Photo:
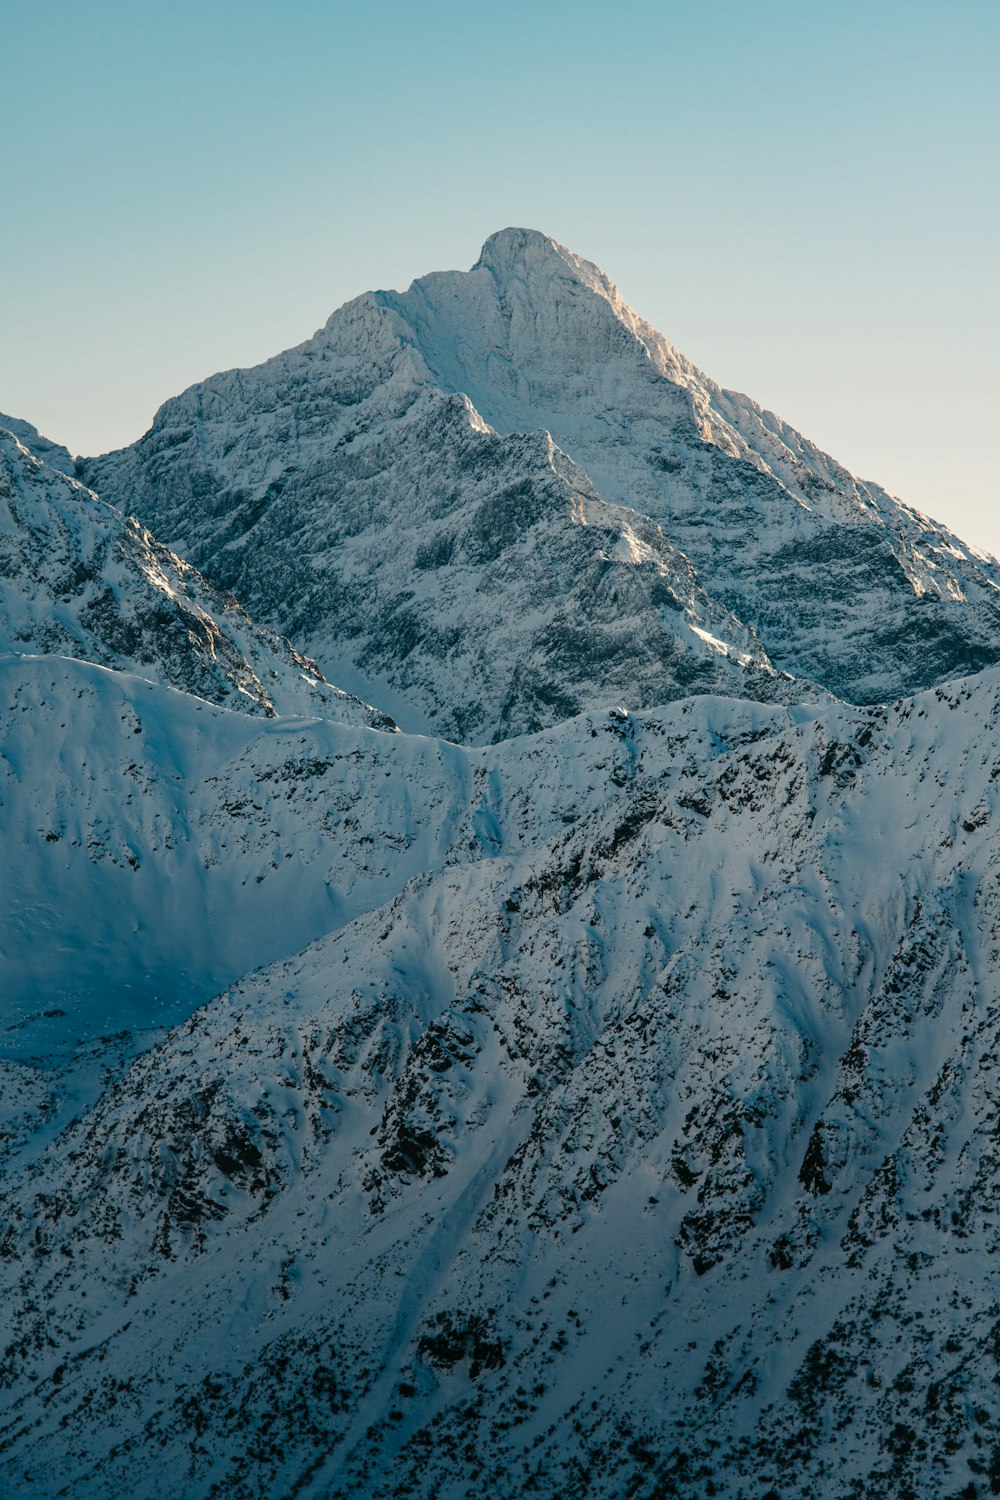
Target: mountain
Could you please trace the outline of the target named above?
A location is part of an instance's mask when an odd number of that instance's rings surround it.
[[[342,307],[311,340],[255,368],[215,376],[162,406],[148,434],[130,448],[82,463],[82,473],[108,499],[124,504],[260,618],[297,639],[333,678],[390,708],[404,725],[479,743],[542,727],[615,695],[640,708],[703,690],[768,699],[882,701],[1000,661],[1000,566],[877,488],[856,479],[772,414],[707,379],[630,309],[602,271],[539,233],[513,229],[491,236],[471,272],[427,275],[405,293],[371,292]]]
[[[74,656],[106,666],[133,671],[213,701],[254,713],[319,713],[377,727],[394,727],[387,716],[331,686],[316,667],[274,632],[256,627],[233,597],[220,594],[188,564],[161,545],[134,518],[126,516],[27,448],[14,432],[0,427],[0,651]],[[41,452],[59,456],[56,446],[42,440]],[[35,430],[18,423],[27,438]]]
[[[257,372],[220,377],[221,390],[179,398],[183,409],[135,455],[86,468],[105,494],[130,493],[139,511],[158,510],[158,529],[178,533],[180,549],[263,617],[306,645],[333,678],[389,707],[404,726],[470,743],[509,737],[571,716],[584,706],[627,694],[653,704],[700,690],[778,698],[798,695],[787,676],[777,672],[751,631],[704,595],[689,565],[648,518],[607,504],[543,432],[502,437],[486,427],[466,397],[429,388],[380,308],[365,304],[345,310],[340,338],[347,354],[297,350]],[[205,434],[198,410],[210,410]]]
[[[112,1078],[94,1108],[8,1174],[0,1257],[8,1319],[0,1400],[8,1492],[20,1496],[456,1498],[463,1495],[661,1497],[986,1495],[997,1487],[997,1308],[990,1270],[1000,1230],[996,1095],[1000,673],[993,671],[882,709],[776,707],[701,697],[639,715],[594,714],[531,737],[475,751],[328,723],[297,731],[201,706],[197,737],[171,730],[196,802],[220,773],[216,819],[246,876],[287,840],[294,860],[369,860],[395,870],[391,889],[379,874],[347,921],[301,953],[243,978]],[[38,740],[56,745],[64,695],[116,678],[69,662],[62,685],[36,663]],[[54,786],[43,820],[54,827],[64,795]]]
[[[9,419],[0,437],[0,1250],[0,1492],[20,1500],[469,1500],[668,1500],[980,1500],[1000,1490],[1000,1322],[994,1272],[999,1240],[1000,634],[995,563],[827,458],[747,399],[719,390],[629,310],[604,274],[543,236],[511,229],[489,240],[476,267],[349,303],[312,340],[257,369],[218,376],[162,407],[149,435],[121,453],[84,461]]]

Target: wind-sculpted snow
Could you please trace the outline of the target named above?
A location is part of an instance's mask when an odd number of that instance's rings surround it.
[[[437,1497],[838,1497],[987,1495],[998,1483],[998,1307],[990,1269],[1000,1227],[997,1074],[1000,899],[995,821],[1000,811],[1000,673],[990,672],[886,709],[800,709],[700,698],[641,715],[595,714],[529,739],[473,751],[331,725],[263,726],[203,706],[197,735],[170,719],[208,890],[210,853],[250,880],[277,881],[290,844],[342,788],[332,824],[316,828],[301,858],[335,886],[352,861],[370,861],[355,901],[311,948],[240,980],[110,1081],[98,1104],[10,1182],[1,1245],[8,1319],[0,1426],[11,1493],[42,1497]]]
[[[188,564],[156,542],[146,529],[34,454],[11,431],[0,430],[0,652],[63,654],[134,672],[253,714],[319,713],[348,722],[393,728],[391,719],[326,682],[317,667],[271,630],[257,628],[232,596],[221,595]]]
[[[255,369],[220,374],[164,404],[148,434],[131,448],[83,464],[89,481],[115,503],[126,503],[218,583],[234,589],[251,612],[300,640],[331,676],[383,703],[409,726],[480,742],[548,724],[618,693],[630,649],[637,663],[628,705],[647,706],[697,690],[816,699],[815,683],[852,702],[883,701],[1000,660],[998,564],[842,467],[749,398],[719,389],[629,308],[604,272],[535,231],[507,230],[490,238],[473,270],[424,276],[405,293],[371,292],[338,310],[314,338]],[[772,673],[775,666],[800,680],[794,687]],[[601,498],[599,527],[584,529]]]

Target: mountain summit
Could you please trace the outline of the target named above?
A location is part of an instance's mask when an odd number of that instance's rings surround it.
[[[625,309],[625,304],[614,282],[594,263],[585,260],[537,229],[501,229],[490,235],[469,275],[480,270],[491,272],[499,284],[516,280],[526,282],[542,282],[547,278],[574,281]],[[413,285],[423,285],[436,279],[433,273]],[[447,280],[457,273],[438,272]]]
[[[218,585],[235,591],[255,616],[299,641],[334,680],[389,709],[404,724],[475,742],[541,728],[617,694],[638,708],[701,690],[762,698],[884,700],[987,665],[1000,657],[1000,570],[950,533],[855,477],[772,414],[709,380],[634,312],[602,270],[536,231],[510,228],[490,237],[471,271],[425,275],[404,292],[370,292],[340,308],[311,340],[253,369],[217,375],[166,403],[139,443],[81,465],[88,484],[138,515]]]

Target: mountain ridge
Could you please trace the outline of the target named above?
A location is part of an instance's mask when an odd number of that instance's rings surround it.
[[[0,426],[0,650],[71,655],[105,666],[150,673],[167,684],[252,713],[324,713],[391,729],[389,717],[331,686],[315,666],[284,639],[254,625],[234,597],[221,595],[194,568],[159,543],[138,523],[33,452],[11,431]],[[56,444],[42,445],[58,456]]]
[[[883,701],[995,662],[1000,625],[1000,572],[995,561],[965,548],[951,533],[853,476],[772,414],[709,380],[631,309],[605,273],[540,233],[509,229],[491,237],[471,272],[435,272],[400,292],[367,292],[333,313],[314,338],[251,370],[215,376],[162,406],[150,432],[131,448],[82,463],[88,479],[112,498],[126,494],[155,530],[246,601],[254,614],[294,635],[336,676],[338,668],[413,701],[415,719],[453,737],[488,740],[543,726],[596,703],[594,662],[571,666],[550,651],[543,622],[533,638],[493,653],[508,676],[482,704],[478,722],[444,718],[438,664],[445,659],[456,698],[474,699],[481,666],[438,641],[418,558],[436,554],[437,582],[451,580],[467,601],[461,627],[468,638],[497,628],[474,614],[483,579],[453,574],[465,566],[463,525],[441,508],[463,456],[465,422],[483,438],[496,434],[496,472],[483,477],[502,498],[510,445],[532,431],[547,436],[625,528],[638,515],[700,592],[684,599],[689,623],[744,652],[749,631],[760,663],[802,681],[792,694]],[[649,706],[692,690],[689,673],[670,685],[669,639],[664,671],[638,683],[630,707]],[[350,604],[350,545],[365,547],[376,595],[361,612]],[[501,505],[489,520],[500,558],[526,527],[515,506]],[[587,632],[607,628],[607,604],[589,590],[573,599],[573,614]],[[412,449],[414,413],[462,402]],[[411,551],[373,564],[393,526],[406,528],[417,542]],[[513,676],[517,658],[533,658],[540,692],[520,700]],[[314,567],[307,580],[296,576],[296,530],[308,537]],[[774,691],[765,674],[754,686],[705,682],[708,691]],[[402,629],[413,642],[404,660],[384,640]],[[526,619],[538,590],[525,581],[516,611]],[[653,614],[638,635],[655,633],[656,600],[647,595]],[[543,460],[528,482],[545,487],[547,463]],[[559,576],[556,593],[571,594],[572,576]],[[504,595],[511,602],[516,580],[504,579]],[[684,652],[701,653],[688,635]]]
[[[628,308],[604,273],[535,231],[492,235],[475,267],[356,298],[305,343],[253,370],[222,373],[167,403],[138,445],[62,472],[63,451],[24,424],[0,438],[0,822],[0,969],[6,1000],[0,1056],[0,1474],[22,1500],[287,1500],[522,1500],[705,1500],[982,1499],[1000,1487],[1000,1319],[992,1270],[1000,1244],[1000,852],[1000,632],[993,562],[845,470],[747,399],[719,389]],[[404,728],[332,686],[299,648],[319,647],[321,668],[399,714]],[[885,703],[843,702],[867,684]]]
[[[800,696],[802,689],[774,669],[752,632],[703,593],[688,563],[646,518],[607,504],[545,433],[497,435],[464,396],[428,386],[410,349],[387,335],[386,318],[361,298],[340,317],[348,354],[311,347],[259,375],[279,386],[260,395],[261,417],[238,431],[229,453],[255,466],[240,482],[236,502],[206,505],[183,545],[186,554],[215,570],[260,619],[273,615],[278,594],[285,630],[321,658],[328,673],[376,699],[387,677],[390,691],[416,700],[412,726],[472,743],[532,731],[637,686],[648,703],[695,691],[754,692],[763,697]],[[172,536],[183,519],[187,479],[208,493],[208,477],[182,474],[177,505],[172,456],[188,447],[190,400],[226,444],[230,410],[244,400],[247,376],[221,376],[216,390],[181,400],[181,432],[168,429],[150,457],[163,507],[158,530]],[[339,394],[332,428],[327,403],[309,400],[309,381],[331,378]],[[360,374],[358,349],[370,351],[372,327],[379,338],[377,362]]]
[[[414,827],[449,783],[459,795],[442,860],[297,955],[244,978],[147,1052],[9,1191],[1,1270],[18,1313],[1,1424],[11,1474],[28,1462],[38,1496],[73,1485],[91,1495],[165,1496],[154,1455],[196,1495],[458,1496],[485,1482],[505,1500],[525,1492],[654,1496],[746,1495],[748,1483],[804,1497],[862,1495],[952,1492],[994,1462],[965,1411],[996,1412],[990,1285],[972,1273],[996,1248],[995,991],[987,969],[1000,938],[997,842],[1000,682],[996,669],[886,709],[790,708],[700,697],[640,715],[591,716],[518,741],[461,753],[423,783],[407,774]],[[363,776],[433,752],[433,742],[331,726]],[[220,1284],[246,1288],[215,1333]]]

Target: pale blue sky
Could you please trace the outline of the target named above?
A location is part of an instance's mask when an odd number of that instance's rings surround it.
[[[970,540],[1000,551],[1000,508],[993,453],[997,405],[1000,0],[855,0],[677,3],[511,0],[504,4],[319,3],[315,0],[0,0],[0,119],[5,207],[0,217],[0,409],[25,417],[75,450],[92,453],[137,438],[163,399],[217,369],[256,361],[311,334],[340,302],[371,286],[403,286],[426,270],[471,266],[487,233],[511,223],[539,227],[606,268],[635,307],[712,376],[771,406],[853,469],[951,524]]]

